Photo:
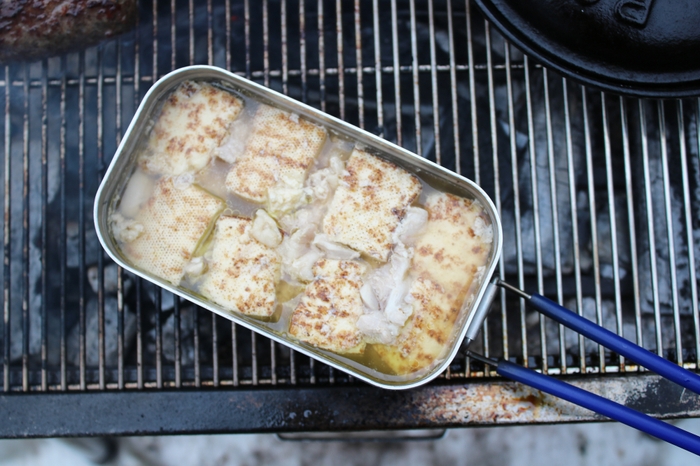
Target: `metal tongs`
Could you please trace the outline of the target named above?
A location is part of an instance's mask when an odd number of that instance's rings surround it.
[[[556,379],[505,360],[498,361],[467,350],[468,356],[486,364],[496,367],[496,372],[500,375],[558,397],[625,424],[700,456],[700,437],[625,406]],[[553,301],[538,294],[529,294],[500,280],[496,280],[489,285],[477,312],[485,316],[498,286],[515,293],[528,302],[532,308],[548,317],[661,376],[666,378],[691,391],[700,394],[700,376],[685,369],[639,346],[559,305]],[[468,345],[476,336],[478,327],[466,335]]]

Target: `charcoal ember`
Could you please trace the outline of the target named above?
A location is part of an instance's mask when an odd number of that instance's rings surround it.
[[[91,46],[129,30],[135,26],[138,13],[138,6],[136,0],[68,0],[24,1],[2,0],[0,4],[0,64],[15,61],[31,61]]]
[[[671,207],[670,217],[672,232],[669,238],[662,162],[660,148],[653,146],[659,142],[658,125],[653,123],[648,126],[650,145],[653,150],[649,150],[649,167],[652,219],[647,218],[646,202],[640,202],[636,210],[637,226],[637,248],[641,253],[639,259],[639,282],[641,294],[641,309],[644,314],[655,314],[655,309],[651,250],[655,251],[656,279],[656,288],[658,295],[658,310],[663,315],[672,315],[674,311],[674,299],[681,315],[691,315],[693,311],[690,277],[690,269],[682,177],[681,170],[687,170],[691,201],[690,212],[695,264],[691,265],[696,271],[700,269],[700,207],[698,201],[700,197],[700,166],[698,158],[698,145],[697,122],[693,119],[689,124],[686,144],[688,164],[684,167],[680,164],[677,150],[668,151],[668,189]],[[643,179],[643,166],[641,162],[633,167],[635,178]],[[654,228],[654,245],[650,244],[648,229],[649,221]],[[677,287],[672,287],[671,274],[672,269],[676,271]],[[671,254],[675,263],[671,263]]]
[[[159,287],[154,286],[149,289],[148,293],[148,297],[154,305],[156,304],[158,299],[160,299],[160,311],[171,311],[174,307],[175,300],[176,298],[174,294]]]
[[[617,250],[618,279],[623,280],[628,277],[631,265],[630,252],[630,232],[627,213],[627,199],[621,196],[616,196],[614,206],[616,214],[612,226],[615,230]],[[613,267],[614,265],[613,259],[614,255],[612,236],[610,208],[601,211],[597,217],[597,227],[599,239],[598,246],[598,251],[600,262],[600,272],[602,278],[609,279],[614,279]]]
[[[66,265],[70,268],[77,268],[81,266],[80,259],[81,255],[80,244],[80,230],[79,223],[75,221],[69,221],[66,225]],[[86,219],[86,226],[84,232],[84,244],[85,252],[83,256],[88,264],[96,259],[100,254],[104,254],[96,234],[92,226],[91,219]]]
[[[102,281],[103,290],[106,294],[115,295],[118,290],[118,266],[112,263],[104,266]],[[99,267],[95,265],[88,268],[87,273],[87,278],[91,288],[95,294],[99,292]],[[128,295],[131,289],[132,285],[131,279],[128,275],[124,275],[122,284],[123,294]]]
[[[180,322],[179,326],[180,336],[180,356],[182,365],[186,366],[194,364],[194,357],[195,353],[193,333],[194,333],[194,305],[187,304],[180,307]],[[165,322],[162,327],[162,334],[163,342],[168,342],[163,344],[163,357],[167,360],[173,362],[176,360],[175,349],[175,333],[176,325],[175,314],[171,313]],[[155,333],[152,332],[148,335],[155,339]]]
[[[118,362],[118,304],[116,298],[109,296],[104,299],[104,320],[105,366],[116,366]],[[85,310],[85,343],[86,365],[96,367],[99,363],[99,326],[98,301],[96,297],[92,297],[87,302]],[[77,321],[68,333],[66,350],[68,363],[76,366],[80,364],[80,325]],[[123,311],[124,317],[124,354],[126,355],[134,341],[136,330],[136,317],[125,304]]]

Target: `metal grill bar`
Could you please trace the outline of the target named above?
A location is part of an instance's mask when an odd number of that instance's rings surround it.
[[[99,388],[105,390],[105,354],[104,337],[105,333],[104,300],[104,263],[103,254],[98,254],[97,297],[98,324],[97,330],[98,336],[98,356]],[[103,54],[101,50],[98,50],[97,57],[98,78],[97,89],[97,134],[96,138],[97,144],[97,163],[98,177],[100,181],[102,177],[103,157],[103,104],[104,98],[103,89],[104,85],[103,80]]]
[[[80,77],[79,88],[78,119],[79,117],[78,134],[79,180],[79,223],[78,227],[79,253],[79,273],[80,277],[84,277],[86,272],[85,243],[85,152],[85,112],[85,75],[84,71],[85,61],[85,53],[80,51],[79,62],[79,73]],[[80,342],[79,353],[80,375],[80,389],[84,391],[87,387],[86,376],[86,307],[85,288],[84,281],[80,279],[79,286],[79,338]]]
[[[663,347],[661,337],[661,319],[659,305],[659,298],[657,285],[658,281],[656,263],[656,245],[654,226],[653,222],[648,222],[648,236],[649,244],[652,245],[649,249],[649,263],[651,275],[651,284],[653,300],[656,346],[656,350],[659,355],[663,355]],[[647,135],[645,110],[643,102],[639,101],[639,121],[642,138],[642,152],[644,172],[644,180],[646,213],[647,219],[653,218],[653,213],[649,164],[649,153]]]
[[[570,207],[572,227],[571,229],[573,257],[573,266],[575,278],[576,298],[576,310],[579,315],[583,315],[581,280],[580,241],[579,240],[577,210],[577,204],[575,182],[575,171],[573,159],[573,144],[571,118],[569,106],[569,100],[568,85],[566,79],[562,79],[564,116],[565,121],[566,143],[567,167]],[[578,340],[579,368],[581,373],[585,373],[586,369],[586,358],[581,356],[585,354],[583,335],[578,335]]]
[[[123,271],[121,267],[117,267],[117,287],[116,291],[117,297],[117,318],[118,322],[117,327],[117,352],[118,388],[123,390],[124,386],[124,286]],[[116,115],[115,120],[116,138],[115,142],[117,147],[121,141],[122,135],[123,90],[122,78],[122,39],[117,40],[117,55],[116,72],[117,80],[116,84],[115,111]],[[101,173],[101,178],[103,177],[103,173]]]
[[[415,135],[415,152],[419,155],[423,154],[421,131],[420,100],[419,75],[418,72],[418,54],[416,28],[416,23],[415,0],[410,0],[410,7],[411,47],[413,88]]]
[[[48,387],[47,360],[48,355],[47,342],[47,309],[45,296],[47,296],[47,275],[46,256],[47,226],[45,221],[41,221],[41,293],[42,297],[41,304],[41,390],[46,391]],[[41,121],[41,218],[46,219],[47,207],[48,175],[47,171],[48,167],[48,125],[47,102],[48,87],[46,83],[47,81],[47,65],[45,61],[42,61],[42,81],[41,106],[42,110]]]
[[[5,66],[0,84],[4,101],[3,149],[5,222],[3,230],[3,391],[91,390],[235,386],[257,390],[266,385],[347,385],[352,379],[234,325],[224,325],[201,310],[113,266],[95,246],[90,210],[92,196],[111,156],[146,89],[163,73],[188,63],[219,64],[397,142],[478,182],[491,194],[509,229],[497,276],[546,294],[581,314],[688,367],[697,368],[700,361],[700,329],[695,262],[698,171],[698,101],[643,102],[604,95],[569,83],[521,55],[486,24],[470,2],[393,0],[383,12],[379,0],[279,2],[165,0],[146,5],[137,30],[103,46],[35,64]],[[502,293],[477,342],[488,356],[512,358],[549,374],[640,370],[553,323],[529,313],[521,300],[511,300]],[[490,375],[490,371],[461,354],[446,374],[451,383]]]
[[[588,106],[588,101],[586,88],[582,87],[581,91],[582,103],[584,136],[585,144],[586,168],[588,195],[588,202],[590,219],[591,239],[595,293],[595,315],[596,321],[599,325],[603,325],[601,301],[598,244],[598,233],[596,215],[595,196],[593,171],[592,144],[590,133],[590,128]],[[602,369],[605,365],[604,360],[604,346],[598,345],[598,367]]]
[[[629,226],[630,248],[630,255],[632,274],[632,278],[636,339],[637,344],[643,345],[642,338],[642,328],[639,283],[639,274],[637,260],[636,231],[633,195],[632,177],[630,163],[630,155],[629,132],[627,116],[627,107],[626,100],[620,96],[620,104],[621,126],[623,145],[625,184],[625,193],[627,201],[627,218]]]
[[[382,78],[381,73],[381,41],[380,43],[379,11],[378,0],[373,0],[372,3],[373,19],[375,66],[376,107],[377,109],[377,121],[378,135],[385,138],[383,110]]]
[[[503,211],[501,206],[500,185],[500,174],[498,152],[498,141],[496,129],[497,123],[496,116],[494,82],[492,62],[492,52],[490,26],[485,20],[485,34],[486,56],[488,67],[488,94],[490,117],[490,128],[492,152],[493,173],[494,185],[494,201],[498,212],[501,216]],[[502,353],[504,359],[509,359],[508,326],[507,322],[505,290],[501,288],[500,293],[501,325],[502,327]],[[505,280],[505,271],[503,254],[499,260],[498,274],[501,280]],[[486,342],[487,334],[485,331],[484,342],[484,355],[489,358],[490,350],[490,345]],[[490,369],[487,365],[484,369],[484,375],[489,376]]]
[[[355,66],[343,67],[342,72],[336,67],[327,67],[320,69],[315,67],[306,69],[306,76],[318,76],[322,73],[335,76],[342,74],[355,75],[359,72],[366,74],[376,74],[377,68],[371,64],[359,69]],[[437,64],[434,69],[439,74],[450,74],[450,64]],[[430,64],[420,64],[416,66],[419,73],[430,74],[433,70]],[[303,71],[299,68],[290,68],[287,73],[289,77],[302,77]],[[397,68],[399,73],[412,74],[414,67],[410,65],[401,65]],[[281,68],[277,69],[269,69],[269,79],[282,77],[283,72]],[[393,65],[384,65],[378,70],[383,74],[392,74],[396,71]],[[42,83],[41,79],[29,78],[29,88],[42,88]],[[23,79],[14,79],[9,81],[11,87],[23,87],[25,82]],[[47,83],[49,87],[60,87],[62,80],[50,78]],[[106,84],[115,84],[118,79],[114,76],[104,76],[102,81]],[[255,70],[249,75],[253,78],[264,78],[264,70]],[[455,64],[455,71],[469,71],[469,64]],[[153,83],[154,79],[152,75],[147,74],[140,77],[141,82],[148,83]],[[95,76],[85,78],[85,83],[89,85],[95,85],[99,79]],[[67,86],[79,86],[79,78],[72,78],[67,80]],[[504,71],[506,68],[505,64],[492,64],[493,71]],[[474,64],[474,71],[485,71],[488,66],[483,64]],[[520,63],[511,63],[511,70],[522,70],[525,66]],[[135,78],[131,76],[123,76],[122,83],[133,83]],[[245,71],[235,69],[231,71],[241,76],[247,76]],[[0,79],[0,86],[4,87],[6,82]],[[533,65],[539,69],[545,69],[538,65]],[[201,62],[206,65],[206,59]]]
[[[534,130],[535,132],[534,123],[529,61],[525,56],[525,66],[524,70],[528,131],[530,158],[530,166],[531,188],[533,204],[534,234],[535,258],[537,269],[537,285],[538,293],[544,293],[543,273],[540,228],[540,221],[537,173],[536,153]],[[545,324],[545,317],[541,314],[539,318],[540,330],[540,345],[542,356],[542,369],[545,373],[548,369],[547,352],[547,344]],[[519,216],[516,210],[516,218]]]
[[[6,392],[10,390],[10,324],[10,241],[10,229],[11,225],[10,206],[10,171],[11,165],[10,144],[10,90],[9,86],[5,86],[5,120],[4,131],[5,135],[4,142],[4,219],[3,242],[4,259],[3,268],[3,312],[4,334],[3,390]],[[9,82],[9,67],[5,66],[5,82]]]
[[[550,104],[549,79],[547,70],[543,69],[543,83],[546,129],[548,173],[549,178],[551,206],[552,214],[552,232],[554,245],[555,261],[555,272],[557,303],[563,304],[562,270],[561,260],[560,231],[558,207],[557,181],[555,173],[554,148],[552,122],[552,114]],[[560,324],[558,329],[559,345],[560,373],[566,373],[567,369],[565,350],[564,327]],[[542,371],[546,371],[545,366]]]
[[[693,247],[688,247],[689,274],[691,295],[692,314],[693,318],[696,356],[696,366],[700,367],[698,359],[700,352],[700,328],[698,308],[698,296],[695,266],[695,252]],[[686,170],[682,170],[683,200],[686,235],[686,240],[688,245],[694,245],[692,222],[691,206],[688,174]],[[678,135],[680,143],[680,162],[682,167],[687,167],[687,154],[683,108],[683,102],[679,101],[677,107],[678,129]]]
[[[60,182],[60,277],[61,281],[60,290],[60,370],[61,390],[66,392],[67,388],[66,359],[67,357],[66,348],[66,303],[67,281],[67,236],[66,232],[67,224],[66,205],[67,201],[66,190],[66,183]],[[66,176],[66,128],[67,124],[66,113],[66,58],[61,56],[61,72],[62,76],[61,83],[60,110],[61,119],[60,136],[60,177],[63,181]],[[9,200],[9,194],[6,194],[6,200]],[[9,219],[6,219],[6,223],[9,223]],[[7,306],[9,298],[5,303]]]
[[[615,222],[617,217],[616,212],[612,168],[610,132],[606,102],[606,97],[603,92],[601,95],[602,105],[602,111],[603,133],[605,153],[606,183],[608,196],[607,203],[609,214],[612,256],[612,271],[614,286],[615,309],[616,323],[616,330],[619,335],[622,335],[622,307],[619,278],[619,260],[617,248],[618,242]],[[619,365],[620,371],[624,371],[624,358],[619,355]]]
[[[430,53],[431,77],[432,104],[433,110],[432,114],[433,124],[434,156],[436,163],[442,164],[440,137],[440,115],[437,91],[436,49],[434,23],[434,9],[433,0],[428,0],[429,23],[430,39],[429,43]]]
[[[666,126],[665,110],[663,101],[658,101],[658,107],[659,129],[661,154],[662,174],[664,185],[664,198],[668,244],[669,269],[671,280],[671,289],[673,312],[673,322],[675,333],[676,359],[678,364],[683,364],[682,351],[682,344],[680,334],[680,318],[676,290],[678,289],[673,229],[673,223],[671,203],[670,199],[668,165]]]
[[[27,82],[29,78],[28,66],[25,64],[23,68],[24,74],[23,100],[24,106],[23,120],[22,153],[23,172],[22,211],[22,286],[23,290],[22,299],[22,390],[26,393],[29,389],[28,376],[29,342],[29,265],[29,155],[29,90]]]
[[[515,236],[515,247],[518,272],[518,282],[520,290],[524,288],[523,259],[522,231],[521,226],[521,208],[516,138],[513,94],[512,71],[510,60],[511,49],[508,43],[504,41],[504,51],[506,67],[507,107],[508,111],[509,135],[511,159],[511,167],[513,198],[513,212]],[[523,357],[523,364],[527,367],[529,363],[527,341],[526,327],[525,304],[524,300],[520,298],[519,303],[520,309],[521,345]]]
[[[402,126],[401,85],[399,71],[399,58],[398,35],[398,27],[397,4],[396,0],[391,0],[391,18],[392,40],[392,48],[394,96],[396,127],[396,137],[398,146],[403,144]]]

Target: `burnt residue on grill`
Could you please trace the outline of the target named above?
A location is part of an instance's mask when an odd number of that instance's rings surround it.
[[[137,0],[51,0],[45,1],[22,0],[18,1],[3,1],[0,5],[0,64],[15,61],[29,61],[57,55],[74,50],[83,49],[132,29],[136,23],[138,9]]]

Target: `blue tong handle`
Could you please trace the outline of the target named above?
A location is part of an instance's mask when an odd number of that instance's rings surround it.
[[[696,454],[700,456],[700,437],[622,405],[558,380],[507,361],[496,361],[468,351],[469,355],[487,364],[496,366],[498,374],[556,396],[630,426]],[[573,330],[693,392],[700,394],[700,376],[666,360],[542,296],[537,294],[530,295],[502,281],[498,281],[498,285],[515,292],[528,301],[534,309]]]
[[[685,369],[588,320],[550,300],[538,294],[533,294],[529,300],[532,307],[548,317],[581,334],[617,353],[678,384],[700,395],[700,376]]]

